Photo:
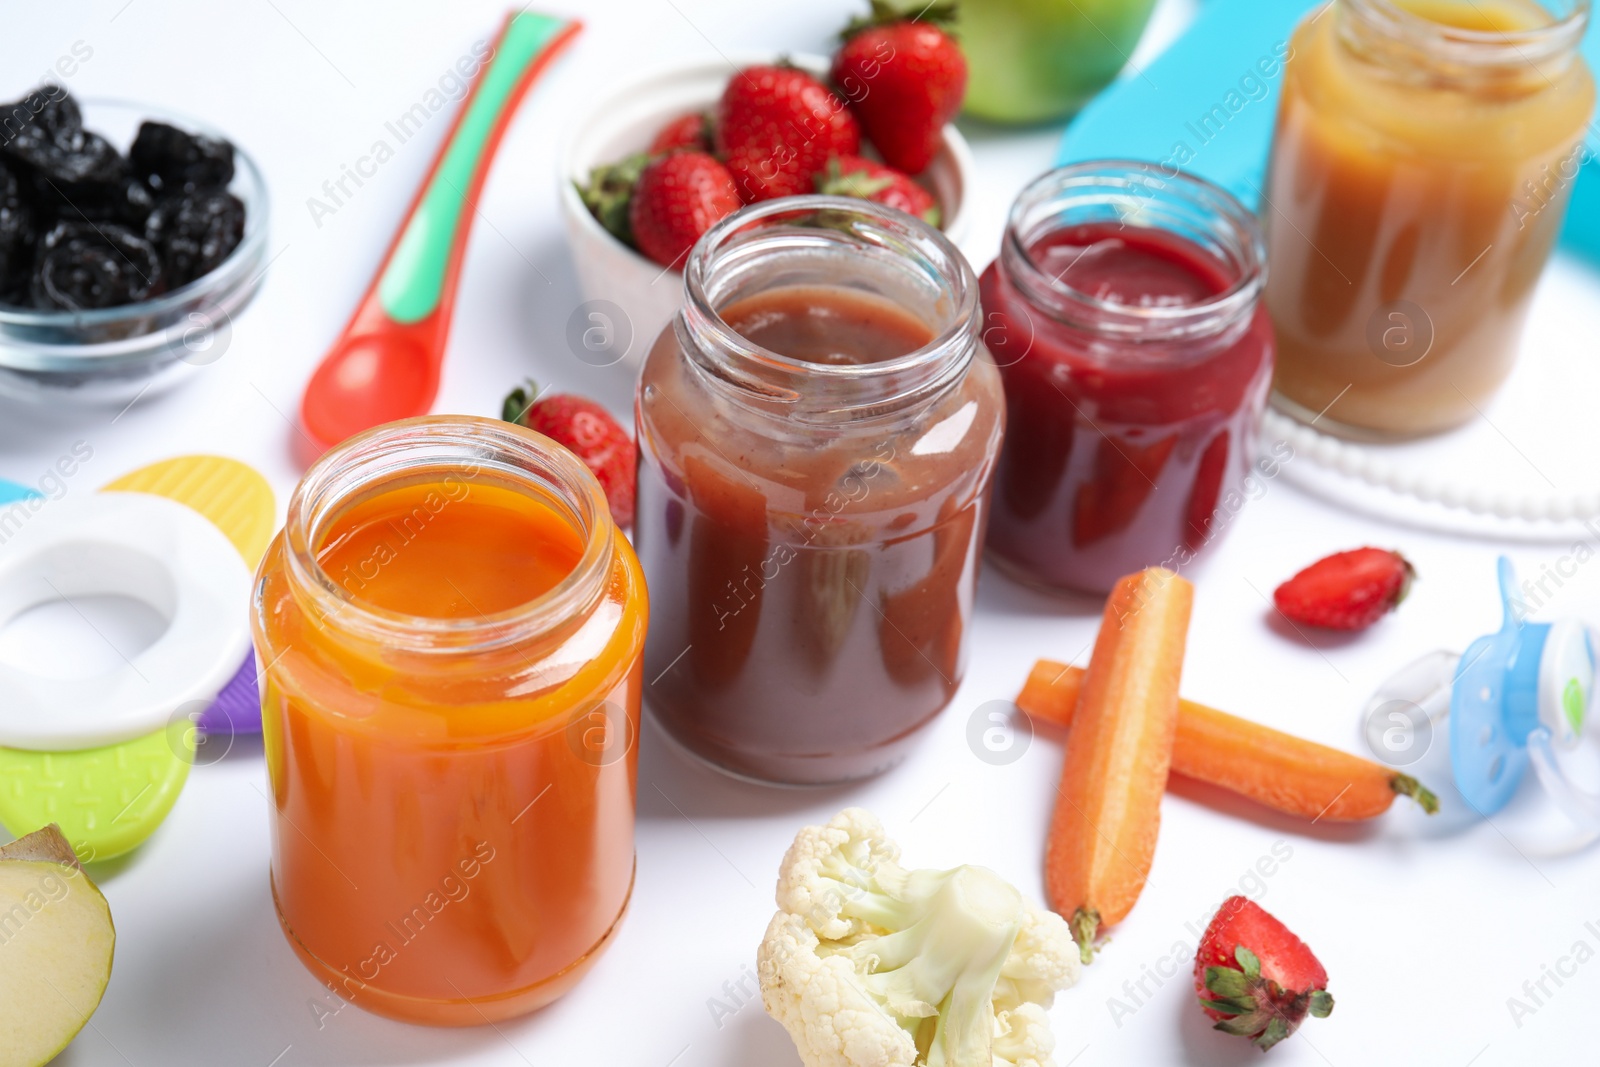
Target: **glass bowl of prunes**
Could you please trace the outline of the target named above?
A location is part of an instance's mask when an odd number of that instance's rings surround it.
[[[120,403],[169,385],[226,350],[234,316],[252,299],[264,272],[268,201],[262,173],[246,153],[203,124],[144,105],[102,100],[78,101],[59,86],[44,86],[16,102],[0,105],[0,394],[20,399]]]

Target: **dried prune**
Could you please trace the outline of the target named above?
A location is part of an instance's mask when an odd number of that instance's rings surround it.
[[[48,231],[50,221],[110,220],[128,226],[136,232],[142,231],[144,221],[158,198],[143,180],[133,176],[125,160],[120,159],[115,171],[108,171],[108,179],[67,184],[50,179],[25,167],[19,167],[19,176],[25,183],[25,196],[40,217],[49,221],[40,228]]]
[[[34,210],[23,200],[21,183],[9,169],[0,163],[0,302],[13,302],[5,297],[20,288],[25,289],[27,277],[33,261],[33,245],[36,235]]]
[[[20,134],[25,127],[36,124],[52,139],[67,136],[82,130],[81,110],[73,97],[59,85],[45,84],[14,103],[0,106],[0,143],[8,142]]]
[[[117,183],[78,197],[60,210],[61,217],[66,220],[80,219],[112,221],[128,227],[136,232],[142,232],[149,217],[157,202],[157,196],[142,179],[129,175]]]
[[[228,141],[199,134],[193,134],[164,123],[144,121],[128,154],[135,173],[147,180],[153,188],[165,192],[191,191],[206,186],[227,186],[234,176],[233,146]]]
[[[212,187],[166,198],[159,202],[146,223],[145,237],[159,249],[167,268],[169,283],[174,287],[185,284],[219,266],[242,240],[245,221],[245,208],[242,202],[224,189]]]
[[[32,304],[39,308],[77,310],[110,307],[144,300],[165,291],[166,283],[162,263],[153,244],[122,226],[111,223],[63,222],[56,225],[45,237],[38,249],[30,292]]]
[[[234,175],[234,148],[226,140],[189,133],[162,122],[143,122],[128,157],[84,126],[79,104],[61,86],[45,85],[12,104],[0,104],[0,304],[74,310],[107,307],[141,301],[194,280],[219,266],[243,240],[246,206],[225,190]]]
[[[48,87],[29,94],[16,103],[0,107],[0,154],[31,171],[66,198],[87,186],[110,186],[126,174],[126,162],[118,151],[101,136],[83,129],[78,104],[60,87]]]

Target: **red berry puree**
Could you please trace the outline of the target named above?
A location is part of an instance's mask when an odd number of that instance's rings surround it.
[[[1196,243],[1165,230],[1108,223],[1073,225],[1051,232],[1026,248],[1032,268],[1030,295],[1017,286],[1006,261],[996,260],[980,279],[986,343],[1002,373],[1008,405],[1007,434],[997,473],[987,547],[1008,570],[1036,584],[1095,592],[1108,590],[1118,577],[1154,564],[1184,566],[1216,535],[1225,494],[1237,493],[1250,464],[1273,361],[1272,327],[1259,306],[1209,329],[1173,330],[1172,313],[1199,308],[1226,295],[1239,279],[1228,263]],[[1045,304],[1063,288],[1070,297],[1054,307]]]

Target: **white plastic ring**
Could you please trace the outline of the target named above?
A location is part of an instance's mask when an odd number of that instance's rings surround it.
[[[71,751],[120,743],[163,729],[174,711],[190,701],[211,700],[236,671],[249,646],[248,605],[251,577],[236,548],[211,522],[181,503],[145,493],[105,492],[53,500],[35,499],[0,508],[0,626],[41,603],[100,595],[123,595],[146,603],[166,620],[165,630],[153,644],[97,677],[65,679],[43,677],[14,666],[0,664],[0,745],[42,751]]]

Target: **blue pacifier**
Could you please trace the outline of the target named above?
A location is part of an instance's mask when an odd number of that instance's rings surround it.
[[[1583,774],[1583,754],[1595,765],[1595,737],[1585,735],[1596,711],[1597,666],[1595,630],[1579,620],[1527,621],[1510,560],[1501,556],[1497,565],[1504,619],[1498,632],[1475,639],[1463,654],[1432,652],[1393,674],[1367,703],[1368,724],[1398,717],[1395,708],[1404,708],[1436,725],[1447,719],[1450,763],[1457,791],[1478,814],[1488,817],[1507,806],[1531,763],[1541,784],[1568,817],[1587,830],[1600,834],[1600,792],[1593,773]]]

